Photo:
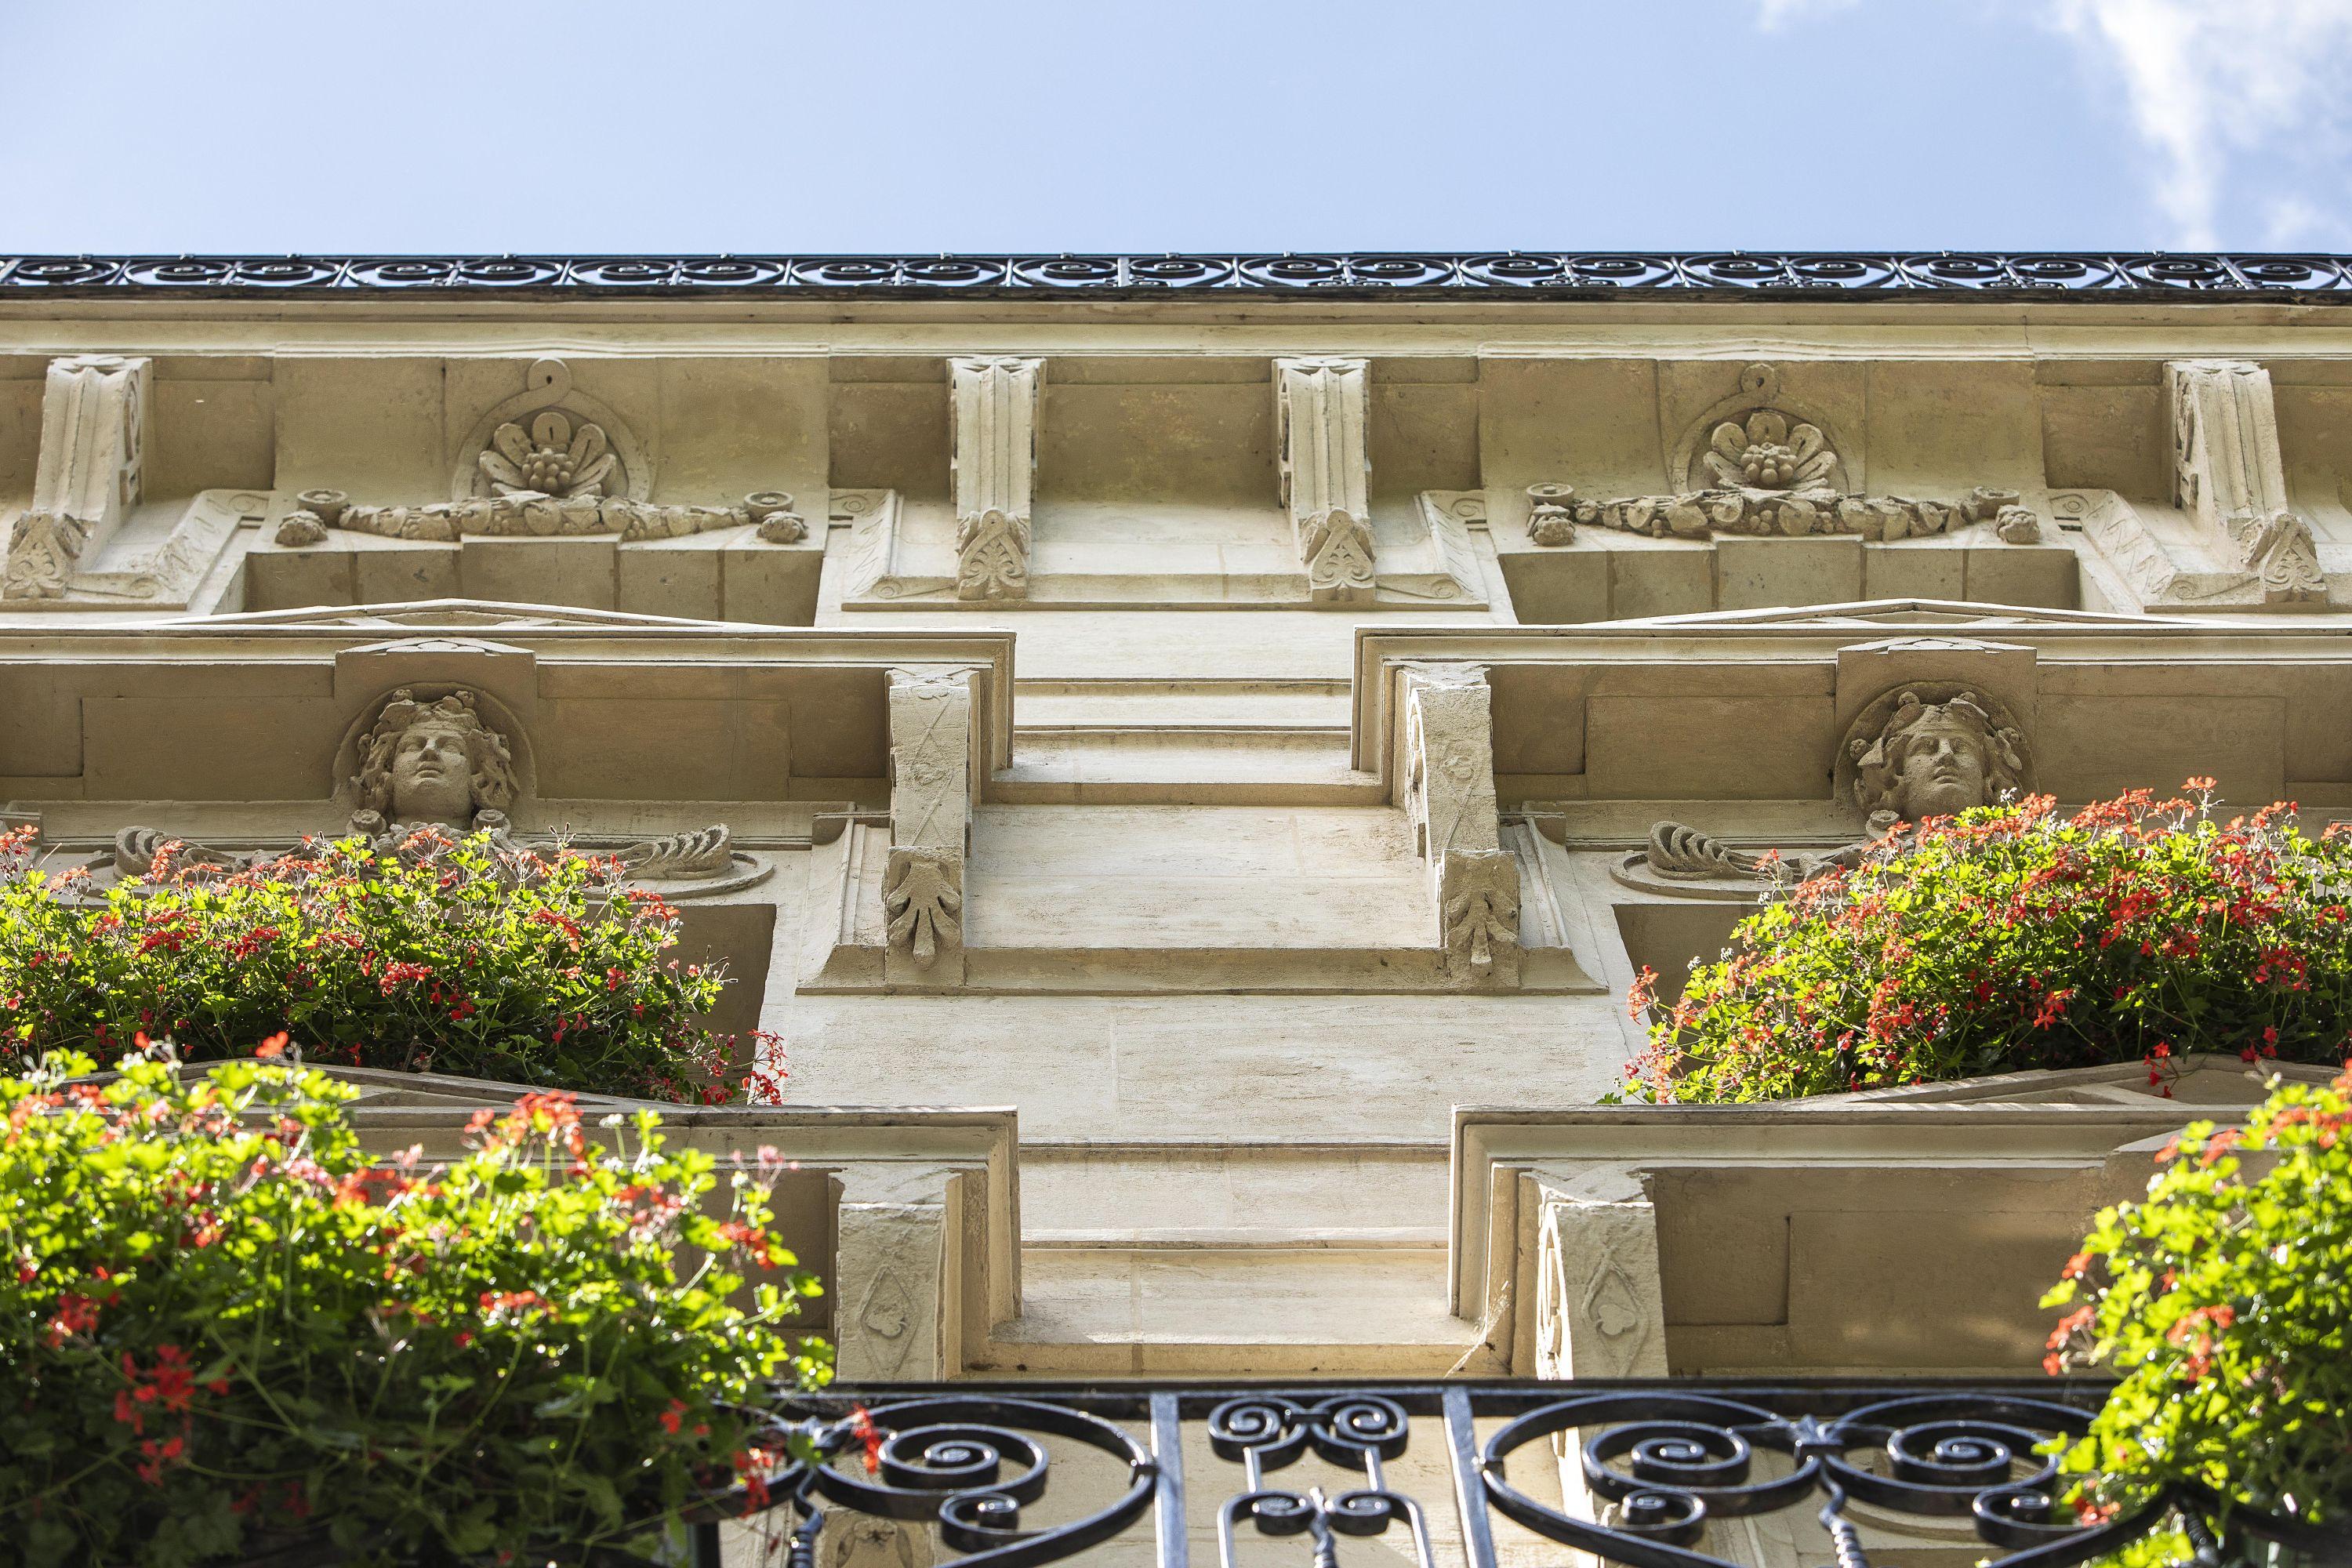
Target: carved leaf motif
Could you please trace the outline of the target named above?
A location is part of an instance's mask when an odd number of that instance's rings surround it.
[[[950,864],[943,851],[894,850],[887,874],[883,896],[887,923],[886,934],[891,945],[907,947],[918,967],[929,968],[943,948],[961,941],[961,866]]]
[[[519,465],[528,459],[530,450],[530,437],[520,426],[512,423],[505,423],[497,427],[492,437],[494,448],[510,464]],[[518,471],[517,483],[520,479]]]
[[[1605,1339],[1618,1340],[1643,1327],[1643,1315],[1636,1294],[1622,1266],[1613,1257],[1603,1257],[1585,1292],[1585,1306],[1592,1322]],[[1627,1365],[1641,1348],[1639,1341],[1623,1351]]]

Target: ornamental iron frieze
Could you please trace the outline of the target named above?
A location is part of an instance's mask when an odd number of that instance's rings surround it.
[[[0,291],[86,294],[537,293],[622,297],[761,294],[891,298],[1095,296],[1144,298],[1242,292],[1314,299],[1471,294],[1534,299],[1656,298],[1695,301],[1981,299],[2109,301],[2141,300],[2352,303],[2352,257],[2325,254],[2106,252],[1507,252],[1472,253],[1202,253],[1158,255],[979,254],[958,256],[34,256],[0,258]]]

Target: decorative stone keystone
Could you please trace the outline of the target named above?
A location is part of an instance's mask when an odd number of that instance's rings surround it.
[[[971,670],[896,668],[888,674],[891,750],[891,840],[882,889],[887,925],[886,978],[894,984],[951,984],[961,982],[963,876],[971,814],[972,674]]]
[[[143,358],[72,356],[51,361],[46,379],[40,442],[32,501],[11,531],[0,598],[62,598],[77,568],[121,527],[141,498],[143,439],[149,412],[151,360]]]
[[[1485,666],[1430,665],[1404,668],[1404,804],[1416,835],[1417,847],[1429,864],[1439,944],[1446,950],[1448,969],[1462,980],[1517,984],[1519,961],[1518,921],[1520,892],[1517,859],[1501,846],[1492,756],[1491,692]]]
[[[2217,540],[2228,556],[2259,579],[2267,603],[2325,600],[2327,589],[2310,524],[2288,509],[2271,377],[2260,364],[2242,361],[2178,361],[2166,365],[2173,418],[2175,500]]]
[[[1307,574],[1310,598],[1319,604],[1369,603],[1375,595],[1375,573],[1368,498],[1370,467],[1366,437],[1367,362],[1360,359],[1278,359],[1274,363],[1281,494],[1290,516],[1301,563]]]
[[[1027,596],[1032,536],[1032,495],[1035,457],[1036,410],[1043,360],[992,357],[951,359],[954,492],[957,517],[958,597],[964,599],[1022,598]]]

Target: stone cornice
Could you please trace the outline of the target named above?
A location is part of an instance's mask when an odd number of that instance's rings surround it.
[[[1358,299],[1474,297],[1486,299],[1838,301],[1978,299],[2029,301],[2352,303],[2352,255],[2129,252],[1524,252],[1478,253],[856,256],[0,257],[0,296],[466,296],[487,297],[920,299]]]

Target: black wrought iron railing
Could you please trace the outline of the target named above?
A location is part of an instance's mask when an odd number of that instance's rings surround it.
[[[1832,300],[1953,299],[2352,302],[2352,257],[2316,253],[1997,252],[1512,252],[1095,254],[599,256],[0,256],[0,294],[377,294],[444,291],[578,296],[1055,297],[1167,298],[1191,295],[1330,298],[1410,297]]]
[[[2105,1390],[2082,1384],[1462,1383],[1269,1387],[887,1387],[787,1404],[777,1414],[815,1437],[829,1462],[770,1477],[759,1507],[740,1492],[726,1500],[789,1568],[1024,1568],[1073,1559],[1184,1568],[1213,1552],[1222,1568],[1310,1561],[1314,1568],[1399,1558],[1417,1568],[1488,1568],[1560,1562],[1560,1544],[1633,1568],[1720,1568],[1936,1561],[2045,1568],[2091,1561],[2158,1531],[2178,1531],[2203,1564],[2352,1562],[2352,1538],[2182,1490],[2100,1522],[2076,1517],[2044,1446],[2083,1431]],[[695,1530],[695,1568],[719,1565],[722,1529],[708,1521]]]

